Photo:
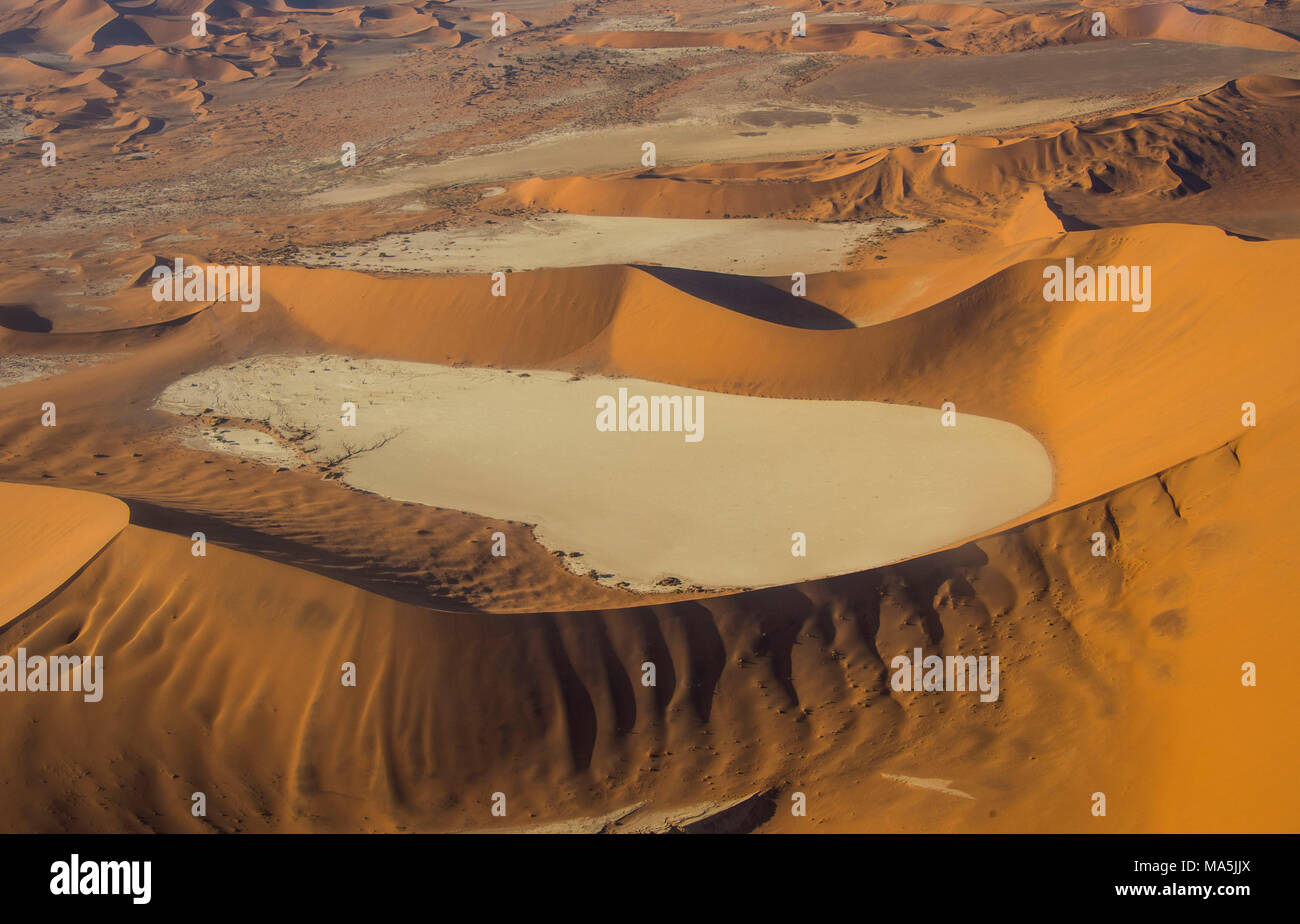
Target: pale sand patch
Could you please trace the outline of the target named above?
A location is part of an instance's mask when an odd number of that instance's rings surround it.
[[[278,466],[297,467],[303,464],[297,453],[274,437],[252,429],[224,427],[207,427],[181,441],[188,447],[206,451],[227,452],[252,460]]]
[[[919,778],[898,774],[882,773],[881,776],[890,780],[900,782],[910,787],[926,789],[974,801],[975,797],[963,791],[952,788],[953,780],[934,778]]]
[[[867,238],[891,230],[917,230],[924,222],[901,219],[825,223],[772,219],[683,219],[555,214],[466,228],[396,234],[352,246],[324,248],[298,254],[303,264],[369,271],[414,271],[457,274],[619,264],[648,264],[753,275],[775,275],[797,271],[815,273],[832,271]]]
[[[302,447],[321,464],[331,460],[349,485],[393,498],[527,523],[548,548],[569,553],[569,566],[645,589],[668,577],[710,589],[774,585],[860,570],[922,554],[997,526],[1040,505],[1051,494],[1053,473],[1046,452],[1034,438],[1014,424],[965,414],[954,428],[941,427],[939,410],[867,402],[788,400],[697,392],[649,381],[595,377],[576,380],[558,371],[515,372],[369,359],[268,356],[201,371],[167,387],[156,406],[193,415],[208,407],[225,416],[264,421],[283,433],[311,432]],[[704,396],[703,439],[689,443],[682,432],[601,432],[596,429],[597,399],[623,388],[633,395]],[[345,429],[339,416],[342,402],[356,403],[357,426]],[[792,556],[792,533],[807,534],[807,556]]]
[[[114,358],[109,354],[10,354],[0,356],[0,388],[21,383],[55,376],[79,367],[96,364]]]

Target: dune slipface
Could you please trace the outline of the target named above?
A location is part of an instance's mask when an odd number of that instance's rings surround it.
[[[922,915],[931,901],[973,911],[1047,888],[1035,911],[1141,884],[1176,898],[1283,894],[1290,842],[1252,837],[1300,831],[1294,607],[1300,418],[1295,278],[1300,259],[1300,11],[1270,0],[981,5],[880,0],[393,0],[0,0],[0,833],[1055,833],[1088,838],[855,842],[843,861]],[[218,839],[200,861],[178,840],[19,843],[6,897],[72,895],[51,864],[108,862],[158,856],[155,900],[252,901],[257,874],[306,910],[316,898],[429,896],[437,849],[412,840]],[[553,895],[494,845],[491,863],[458,848],[455,881],[465,895]],[[617,847],[573,863],[579,901],[608,881],[626,908],[639,865]],[[805,853],[766,864],[811,871],[814,896],[848,877]],[[101,904],[147,898],[131,864]],[[1179,842],[1126,841],[1137,833],[1189,835]]]

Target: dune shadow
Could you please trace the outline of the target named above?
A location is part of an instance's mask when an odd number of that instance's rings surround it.
[[[718,683],[726,665],[726,646],[712,612],[699,601],[683,601],[670,607],[669,614],[683,634],[686,646],[685,664],[681,665],[687,684],[687,693],[700,722],[707,724],[710,718]]]
[[[40,315],[33,308],[25,305],[0,305],[0,327],[13,331],[21,332],[46,333],[52,330],[53,324],[50,320]]]
[[[777,791],[774,789],[758,793],[730,807],[711,813],[703,818],[673,829],[677,832],[689,834],[742,834],[751,833],[767,822],[775,815]]]
[[[19,55],[19,49],[35,43],[39,35],[39,30],[29,27],[19,27],[0,34],[0,54],[11,55]]]
[[[213,515],[176,509],[136,499],[123,497],[130,511],[131,525],[188,537],[196,530],[203,532],[208,543],[296,567],[402,603],[445,611],[478,613],[482,611],[460,595],[448,592],[414,575],[394,572],[360,556],[352,558],[299,541],[262,532],[252,527],[235,524]]]
[[[648,265],[635,265],[638,269],[692,296],[732,311],[767,322],[795,328],[814,330],[831,330],[854,329],[853,323],[832,310],[751,277],[730,275],[724,273]]]
[[[143,28],[131,20],[121,16],[117,16],[100,27],[92,36],[92,50],[98,52],[114,46],[148,46],[153,44],[153,40]]]
[[[1061,223],[1064,230],[1068,232],[1092,230],[1097,230],[1099,226],[1085,221],[1065,211],[1060,204],[1049,195],[1044,194],[1044,200],[1048,208]]]
[[[590,766],[594,754],[599,727],[597,712],[590,692],[568,654],[556,616],[542,613],[537,617],[542,626],[545,643],[552,668],[560,689],[570,752],[576,773],[586,771]]]
[[[1183,188],[1188,192],[1193,194],[1202,192],[1211,189],[1211,184],[1198,174],[1187,168],[1174,163],[1170,158],[1166,163],[1167,168],[1178,177]]]

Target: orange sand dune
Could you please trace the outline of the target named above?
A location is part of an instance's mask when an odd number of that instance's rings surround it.
[[[166,257],[133,251],[106,257],[99,253],[72,251],[65,254],[47,256],[40,267],[13,274],[0,283],[0,298],[14,310],[19,306],[26,307],[30,323],[16,328],[62,334],[91,334],[147,328],[181,321],[206,307],[206,302],[160,301],[153,298],[153,266],[161,264],[174,267],[174,259],[182,259],[187,266],[203,267],[208,262],[190,253],[177,252]],[[148,120],[124,122],[121,127],[136,132],[152,130]],[[0,327],[16,327],[0,315]]]
[[[6,564],[0,587],[0,626],[16,618],[54,592],[89,561],[127,525],[127,506],[112,498],[80,491],[0,483],[0,504],[5,512],[0,524],[0,557]]]
[[[169,383],[215,362],[268,352],[300,351],[318,343],[288,323],[272,303],[255,313],[204,308],[184,322],[102,333],[0,331],[0,349],[37,357],[94,354],[98,362],[0,389],[0,479],[107,491],[131,504],[136,521],[187,536],[197,529],[216,541],[295,564],[393,596],[455,608],[536,609],[537,601],[579,601],[582,606],[615,605],[636,599],[623,591],[604,587],[569,570],[534,540],[528,526],[394,501],[345,489],[316,468],[291,470],[234,462],[224,455],[184,448],[178,429],[190,424],[148,408]],[[485,568],[481,554],[498,530],[508,536],[511,556]],[[58,406],[57,427],[36,426],[43,402]]]
[[[637,376],[705,388],[810,397],[855,396],[938,408],[942,402],[1024,426],[1048,447],[1057,470],[1056,506],[1072,504],[1221,444],[1238,431],[1243,401],[1282,406],[1292,404],[1294,376],[1285,351],[1274,338],[1300,334],[1278,305],[1285,304],[1285,268],[1300,256],[1300,242],[1246,243],[1205,228],[1145,226],[1118,232],[1081,232],[1063,237],[1041,258],[1019,263],[954,298],[891,322],[855,331],[816,332],[773,327],[728,311],[664,305],[624,313],[585,355]],[[1078,264],[1151,264],[1154,303],[1148,313],[1133,312],[1128,304],[1049,303],[1042,300],[1043,266],[1073,255]],[[1214,370],[1212,375],[1186,377],[1188,367]],[[1097,356],[1105,357],[1107,372],[1097,371]]]
[[[941,258],[932,252],[943,246],[935,241],[931,253],[923,258],[903,258],[857,269],[807,275],[807,300],[863,327],[892,320],[934,305],[971,288],[1005,268],[1050,253],[1054,239],[1065,231],[1060,221],[1046,205],[1042,191],[1030,193],[1006,210],[1008,221],[993,231],[1003,239],[964,255]],[[762,281],[783,292],[789,291],[791,279],[783,276],[766,278]]]
[[[860,398],[936,407],[951,399],[958,408],[1022,425],[1047,445],[1057,467],[1058,483],[1053,509],[1073,504],[1222,444],[1238,430],[1241,402],[1290,404],[1292,382],[1286,344],[1299,325],[1272,307],[1285,299],[1286,270],[1300,254],[1300,241],[1247,243],[1210,228],[1154,225],[1062,235],[965,291],[893,321],[853,331],[814,331],[774,325],[681,293],[638,270],[619,267],[512,274],[510,299],[493,299],[487,277],[379,280],[334,270],[268,269],[263,282],[293,321],[340,349],[392,358],[587,369],[712,390],[785,397]],[[1081,265],[1149,265],[1154,289],[1149,312],[1134,312],[1128,303],[1044,302],[1043,267],[1069,258]],[[1189,366],[1214,369],[1214,375],[1188,378],[1181,372]],[[976,267],[964,260],[952,278],[970,278]],[[1100,376],[1091,360],[1105,355],[1111,373]],[[988,357],[998,357],[997,375],[988,374]],[[430,306],[412,315],[409,304]]]
[[[1289,791],[1295,739],[1275,733],[1300,704],[1276,653],[1294,648],[1297,628],[1275,604],[1277,575],[1285,573],[1297,484],[1290,471],[1300,427],[1294,410],[1274,413],[1239,441],[1082,506],[954,550],[874,572],[706,601],[628,610],[511,617],[448,614],[409,607],[299,571],[212,546],[206,558],[192,557],[188,539],[130,526],[63,591],[0,634],[4,653],[102,655],[105,698],[92,709],[57,694],[1,697],[3,825],[17,831],[356,831],[525,829],[650,806],[666,816],[764,794],[740,831],[1287,831],[1300,821]],[[939,653],[996,652],[1002,657],[1001,697],[991,704],[966,695],[937,709],[929,694],[893,692],[887,685],[889,660],[916,647]],[[1262,683],[1251,689],[1239,681],[1245,660],[1257,664]],[[794,791],[808,795],[808,818],[785,810]],[[1111,797],[1105,819],[1088,812],[1095,790]],[[488,814],[493,792],[507,794],[507,817]],[[646,659],[659,666],[656,687],[638,682]],[[1097,530],[1111,540],[1107,557],[1088,552]],[[208,796],[205,820],[189,813],[196,790]],[[340,684],[344,661],[356,665],[357,686]],[[905,784],[933,777],[948,781],[939,789]]]
[[[1132,224],[1145,211],[1190,207],[1175,201],[1209,189],[1211,199],[1248,211],[1254,203],[1296,202],[1295,184],[1287,182],[1279,164],[1255,171],[1242,169],[1239,138],[1276,152],[1299,143],[1300,80],[1257,76],[1236,80],[1201,97],[1082,122],[1048,125],[996,139],[956,138],[956,165],[943,167],[941,139],[924,144],[785,163],[701,165],[620,172],[590,177],[536,178],[513,183],[506,196],[519,205],[573,213],[688,218],[777,216],[837,220],[894,215],[964,222],[1006,236],[1017,230],[1014,217],[998,208],[1019,208],[1026,194],[1043,191],[1067,199],[1071,208],[1091,222]],[[1039,237],[1045,224],[1034,219],[1024,229]]]
[[[137,407],[148,406],[167,385],[195,369],[260,353],[310,350],[437,362],[551,368],[630,375],[694,388],[780,397],[869,399],[935,408],[950,400],[961,411],[1008,421],[1025,428],[1047,447],[1056,470],[1056,494],[1041,513],[1080,502],[1221,444],[1239,432],[1242,402],[1273,409],[1294,401],[1288,346],[1298,322],[1275,310],[1300,241],[1244,242],[1207,228],[1155,225],[1119,230],[1069,233],[1010,258],[1007,267],[936,304],[858,330],[810,330],[776,324],[697,298],[641,270],[620,266],[511,274],[508,298],[493,298],[488,277],[386,279],[336,270],[266,267],[261,311],[247,315],[224,303],[142,343],[133,357],[0,391],[8,423],[0,435],[15,456],[0,472],[12,480],[31,456],[62,485],[113,490],[167,512],[161,521],[185,535],[194,519],[272,530],[277,542],[243,545],[340,575],[355,569],[360,548],[385,560],[378,587],[418,581],[431,547],[465,575],[452,598],[495,609],[562,605],[568,594],[628,600],[569,573],[529,539],[517,564],[526,580],[508,587],[473,567],[474,549],[442,544],[492,528],[491,523],[448,513],[427,538],[377,529],[363,542],[331,531],[338,504],[378,509],[401,506],[355,496],[306,471],[286,472],[178,450],[169,414],[140,420]],[[1134,313],[1126,303],[1044,302],[1043,267],[1069,257],[1081,264],[1145,264],[1153,267],[1150,311]],[[27,409],[56,400],[63,424],[34,442]],[[143,465],[122,451],[132,438],[102,438],[115,427],[158,440]],[[255,515],[280,496],[297,498],[287,513]],[[1214,375],[1187,376],[1188,367],[1214,369]],[[977,275],[968,260],[952,276]],[[998,356],[997,375],[988,374],[989,356]],[[1106,357],[1108,373],[1096,371],[1097,356]],[[51,351],[67,352],[67,334]]]
[[[1180,3],[1157,3],[1118,7],[1100,7],[1107,17],[1108,34],[1126,38],[1146,38],[1205,44],[1229,45],[1272,51],[1296,51],[1297,42],[1294,38],[1266,27],[1234,19],[1227,16],[1196,12]]]

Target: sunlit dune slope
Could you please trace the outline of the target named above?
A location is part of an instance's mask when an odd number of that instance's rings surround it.
[[[113,498],[81,491],[0,483],[0,559],[5,562],[4,576],[0,581],[0,626],[20,615],[54,592],[89,561],[127,525],[128,507]]]

